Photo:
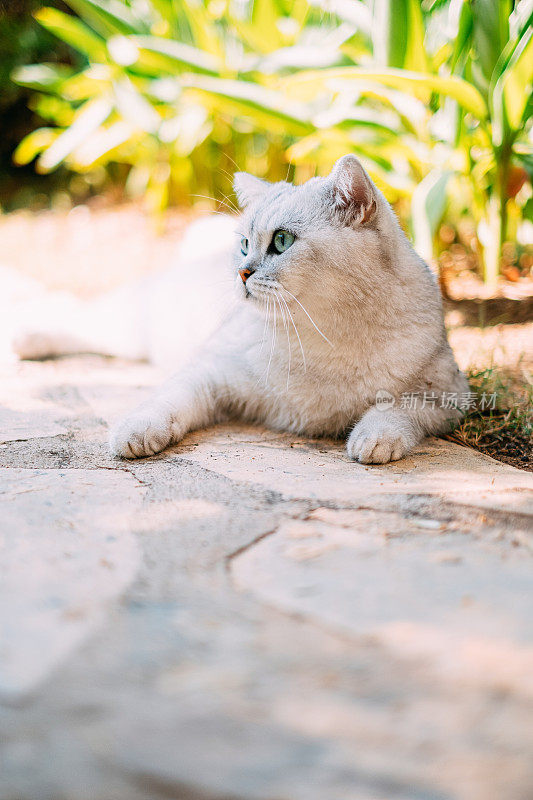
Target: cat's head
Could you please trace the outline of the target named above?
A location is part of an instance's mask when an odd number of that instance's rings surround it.
[[[391,216],[390,208],[358,160],[351,154],[338,160],[326,178],[313,178],[298,186],[282,182],[272,184],[242,172],[235,175],[234,188],[243,213],[239,221],[234,263],[239,287],[243,297],[264,306],[274,286],[289,305],[298,297],[310,303],[341,301],[350,288],[375,278],[379,273],[384,251],[382,240],[385,218]]]

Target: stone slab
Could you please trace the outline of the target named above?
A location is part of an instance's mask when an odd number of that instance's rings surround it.
[[[471,449],[441,439],[425,439],[406,459],[386,465],[365,466],[349,461],[342,442],[328,440],[310,440],[288,434],[280,434],[252,427],[232,426],[220,427],[190,434],[174,452],[234,481],[256,484],[280,493],[283,498],[325,499],[331,502],[373,506],[382,496],[417,495],[442,497],[449,503],[501,511],[533,515],[533,474],[509,466]]]
[[[32,691],[101,621],[110,602],[120,596],[134,577],[139,564],[140,550],[129,528],[143,491],[133,476],[118,470],[62,470],[0,469],[0,697],[12,699]]]
[[[404,657],[419,657],[443,677],[492,686],[518,685],[533,698],[533,627],[531,623],[531,603],[533,596],[533,561],[527,549],[509,546],[497,533],[480,537],[452,524],[442,524],[435,529],[399,515],[368,511],[347,512],[321,509],[305,520],[291,521],[232,559],[231,572],[235,585],[263,602],[287,613],[298,614],[353,638],[371,637]]]
[[[6,397],[7,407],[27,414],[29,439],[5,444],[0,453],[0,524],[4,545],[0,560],[1,637],[0,800],[21,800],[309,800],[526,800],[533,784],[531,733],[532,661],[528,609],[531,596],[531,476],[449,443],[428,439],[405,461],[383,467],[366,467],[347,461],[342,442],[318,441],[232,424],[190,434],[179,446],[154,458],[127,463],[111,459],[106,451],[107,423],[141,400],[161,376],[146,366],[85,357],[18,365]],[[24,397],[39,402],[49,422],[67,431],[47,443],[36,407],[24,409]]]

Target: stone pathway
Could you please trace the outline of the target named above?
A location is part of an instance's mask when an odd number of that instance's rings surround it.
[[[310,440],[242,426],[226,426],[190,435],[181,446],[155,458],[131,463],[112,461],[105,448],[108,421],[145,396],[159,376],[152,368],[90,357],[2,367],[0,390],[0,800],[442,800],[529,800],[533,795],[533,524],[533,476],[451,443],[428,439],[406,460],[382,468],[349,463],[340,442]]]

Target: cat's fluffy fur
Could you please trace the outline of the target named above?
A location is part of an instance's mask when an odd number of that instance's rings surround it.
[[[152,455],[181,440],[187,432],[231,417],[313,436],[347,434],[347,454],[363,463],[383,463],[401,458],[426,435],[444,432],[461,414],[441,401],[446,393],[461,393],[468,389],[447,342],[439,293],[433,274],[408,243],[391,209],[354,156],[340,158],[328,178],[315,178],[300,186],[267,183],[242,172],[235,175],[235,190],[244,213],[239,219],[214,217],[212,245],[189,235],[178,281],[173,271],[148,291],[124,289],[85,311],[77,310],[78,331],[68,348],[45,337],[18,337],[18,353],[35,357],[35,344],[48,351],[37,356],[84,349],[168,361],[172,354],[180,371],[148,402],[128,415],[111,433],[111,453],[128,458]],[[228,268],[238,300],[231,301],[224,287],[228,246],[228,223],[233,241],[233,263]],[[293,245],[279,255],[273,251],[272,238],[276,230],[288,231],[295,236]],[[131,318],[129,327],[122,320],[113,326],[115,340],[94,334],[95,317],[104,332],[121,311]],[[155,317],[170,321],[173,335],[147,336]],[[396,402],[384,410],[375,403],[379,392],[387,392]],[[400,397],[410,392],[418,395],[415,408],[404,408]],[[238,270],[254,270],[245,285]],[[249,240],[248,255],[242,255],[240,241]],[[200,346],[191,358],[191,343]],[[424,394],[437,400],[423,403]]]
[[[244,212],[238,223],[234,254],[235,279],[241,303],[211,337],[201,353],[164,386],[153,399],[126,417],[111,433],[111,452],[127,458],[151,455],[180,440],[188,431],[232,417],[313,436],[348,433],[347,454],[363,463],[383,463],[401,458],[427,434],[443,433],[460,413],[440,406],[443,393],[464,392],[468,387],[454,360],[444,328],[440,296],[432,273],[410,246],[391,209],[354,156],[344,156],[326,179],[315,178],[300,186],[279,183],[272,185],[241,172],[235,176],[235,190]],[[290,231],[296,240],[282,255],[272,251],[272,237],[276,230]],[[392,394],[395,404],[384,411],[375,405],[379,390]],[[401,408],[402,393],[418,393],[417,408]],[[244,284],[237,270],[255,270]],[[240,252],[241,237],[249,241],[247,256]],[[421,407],[424,393],[439,399]]]

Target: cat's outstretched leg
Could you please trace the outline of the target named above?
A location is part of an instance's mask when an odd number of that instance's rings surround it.
[[[128,459],[151,456],[180,441],[187,432],[213,424],[226,418],[232,405],[232,398],[242,393],[246,382],[236,365],[228,364],[229,369],[225,370],[223,363],[211,363],[186,369],[167,382],[153,398],[133,411],[112,429],[110,437],[110,450],[113,455]]]
[[[447,395],[438,393],[434,407],[422,406],[423,401],[414,393],[413,408],[392,407],[384,409],[375,405],[368,410],[354,427],[347,440],[347,451],[350,458],[365,464],[382,464],[401,459],[427,435],[436,435],[449,431],[453,423],[461,417],[461,412],[455,408],[440,407]]]

